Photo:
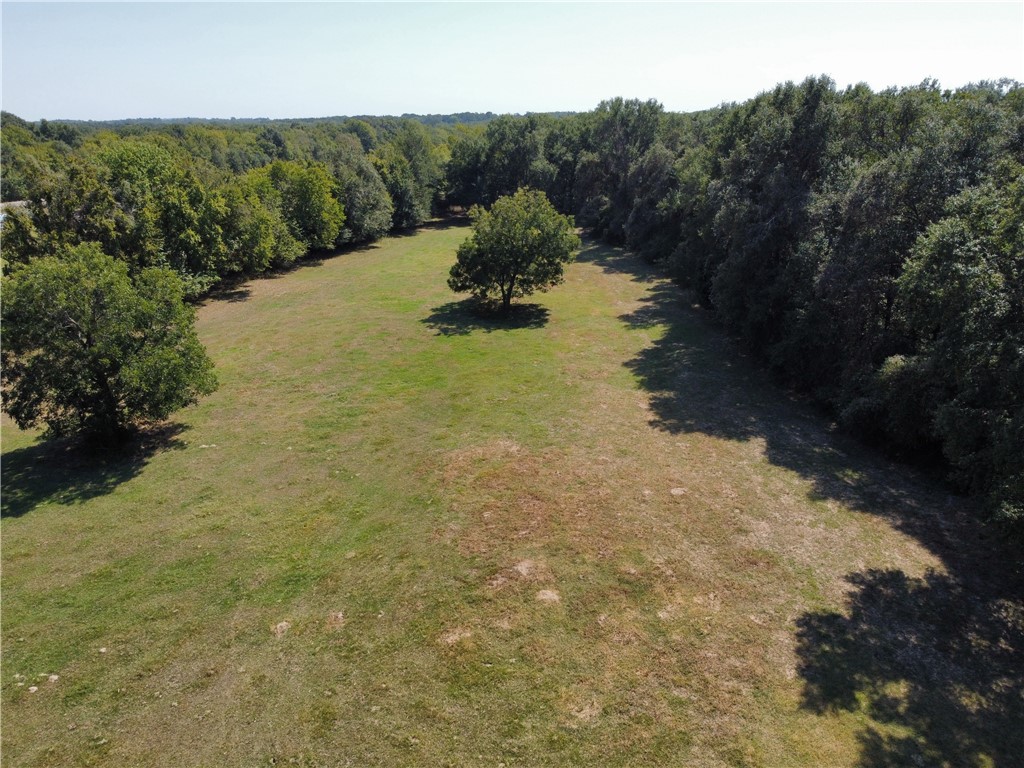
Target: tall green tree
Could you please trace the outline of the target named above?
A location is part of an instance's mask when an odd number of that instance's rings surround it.
[[[310,249],[325,250],[333,247],[345,222],[345,211],[334,195],[336,184],[324,164],[314,163],[306,165],[293,161],[276,161],[270,165],[253,173],[255,177],[264,177],[277,194],[272,196],[280,209],[293,237]]]
[[[224,213],[223,202],[204,185],[193,171],[186,156],[160,137],[141,140],[106,140],[94,154],[106,171],[105,184],[112,192],[120,210],[131,222],[120,242],[115,243],[117,255],[127,261],[136,260],[135,267],[166,266],[177,272],[185,282],[189,294],[196,295],[217,281],[226,252],[219,223]]]
[[[363,152],[357,138],[350,134],[342,134],[336,138],[323,154],[323,159],[335,180],[336,196],[342,204],[345,214],[345,222],[337,239],[337,244],[367,242],[383,236],[391,228],[393,207],[388,191],[376,169]]]
[[[282,213],[280,196],[267,179],[257,174],[249,174],[234,179],[219,190],[224,202],[226,211],[221,224],[228,253],[224,271],[256,274],[272,268],[288,266],[305,253],[307,247],[293,236]]]
[[[483,126],[458,126],[455,133],[450,139],[450,159],[446,169],[447,194],[446,201],[450,206],[459,206],[468,207],[482,202],[485,194],[485,172],[484,167],[487,150],[487,143]]]
[[[393,207],[392,228],[396,230],[410,229],[424,222],[430,216],[429,195],[424,195],[418,185],[410,163],[394,143],[385,143],[372,154],[371,159],[383,182],[391,199]]]
[[[956,479],[964,488],[987,495],[996,514],[1004,520],[1024,524],[1024,167],[1013,161],[1005,163],[992,179],[951,199],[946,216],[930,226],[915,246],[909,262],[898,283],[904,307],[904,321],[920,335],[914,357],[898,359],[901,366],[915,373],[916,387],[892,387],[884,391],[887,420],[891,426],[899,414],[908,414],[903,420],[925,425],[931,438],[938,439]],[[913,390],[926,395],[908,396]]]
[[[482,299],[498,298],[504,311],[508,312],[512,300],[538,291],[544,291],[562,282],[565,265],[570,262],[581,243],[575,232],[572,219],[557,212],[542,192],[521,188],[513,195],[499,198],[488,211],[477,205],[469,212],[473,222],[473,234],[458,248],[456,264],[451,268],[448,285],[455,292],[468,291]]]
[[[183,284],[171,269],[144,268],[132,282],[126,264],[103,253],[96,244],[84,244],[54,256],[35,259],[4,278],[2,317],[5,338],[2,351],[5,409],[22,429],[43,423],[51,434],[90,438],[116,444],[140,424],[162,420],[176,410],[215,390],[213,367],[194,330],[195,310],[183,302]]]
[[[576,195],[579,214],[582,223],[593,228],[598,234],[616,242],[623,242],[625,238],[625,224],[632,206],[628,185],[628,177],[631,169],[656,141],[663,111],[662,105],[653,100],[644,101],[615,98],[601,103],[587,119],[585,144],[586,150],[579,155],[576,176]]]

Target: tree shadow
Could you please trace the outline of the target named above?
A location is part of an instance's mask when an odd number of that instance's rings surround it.
[[[1024,751],[1024,579],[1019,571],[1020,553],[995,530],[979,523],[969,501],[955,498],[919,472],[897,464],[837,433],[822,412],[782,389],[673,284],[660,277],[658,268],[619,250],[591,244],[579,258],[649,286],[641,307],[619,319],[633,328],[664,327],[664,334],[626,363],[649,398],[652,428],[675,434],[700,433],[731,441],[762,440],[768,462],[797,473],[809,482],[811,499],[835,500],[859,512],[884,517],[891,526],[917,540],[940,559],[946,572],[917,580],[898,570],[853,572],[846,577],[850,587],[845,612],[808,611],[797,619],[799,669],[805,685],[802,705],[812,712],[853,711],[869,716],[861,737],[860,765],[869,768],[903,765],[1019,765]]]
[[[428,230],[445,230],[455,228],[461,228],[470,226],[471,222],[470,218],[465,213],[453,213],[448,215],[430,220],[420,225],[417,229]]]
[[[929,573],[923,578],[912,578],[898,570],[870,570],[847,576],[852,587],[844,613],[824,611],[806,613],[797,620],[799,671],[804,681],[803,707],[820,714],[842,710],[866,714],[881,727],[869,726],[860,734],[860,765],[869,768],[910,765],[1017,766],[1024,757],[1024,617],[1020,600],[982,593],[969,588],[953,575]]]
[[[214,301],[225,301],[231,303],[238,303],[246,301],[251,297],[252,289],[247,285],[241,285],[228,288],[227,287],[214,290],[209,294],[208,298]]]
[[[434,308],[431,314],[419,321],[432,329],[440,336],[461,336],[476,332],[486,333],[543,327],[548,322],[549,310],[538,304],[513,304],[507,313],[494,309],[490,304],[472,298],[450,302]]]
[[[637,282],[653,282],[664,277],[664,270],[656,265],[645,261],[618,247],[606,244],[586,235],[582,235],[583,248],[576,254],[575,261],[581,263],[590,263],[598,265],[607,273],[624,273]]]
[[[402,238],[413,237],[424,231],[441,231],[456,228],[464,228],[470,226],[471,221],[467,214],[453,214],[423,222],[415,226],[400,230],[393,231],[388,234],[388,237],[395,238]]]
[[[166,424],[143,431],[118,450],[90,450],[68,440],[42,440],[32,445],[4,453],[0,465],[3,492],[0,498],[0,516],[6,519],[21,517],[44,503],[77,504],[112,492],[117,486],[138,475],[153,456],[163,451],[184,449],[185,443],[178,437],[186,430],[181,424]]]
[[[233,303],[244,302],[251,297],[252,290],[250,284],[257,276],[244,273],[235,273],[223,277],[204,294],[196,299],[195,304],[204,305],[211,302],[224,301]]]

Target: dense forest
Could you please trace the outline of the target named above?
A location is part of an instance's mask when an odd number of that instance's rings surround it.
[[[126,264],[131,275],[153,266],[171,267],[195,298],[232,274],[250,275],[291,264],[305,254],[367,242],[453,209],[490,204],[524,186],[543,191],[558,209],[606,240],[624,245],[666,268],[783,382],[829,409],[843,429],[903,459],[941,470],[955,488],[981,497],[988,516],[1009,531],[1024,531],[1024,87],[1014,81],[985,82],[949,92],[933,82],[875,92],[863,84],[839,90],[827,76],[781,85],[744,103],[688,114],[667,113],[657,102],[613,99],[587,113],[560,115],[370,118],[291,121],[126,121],[122,124],[27,122],[5,112],[2,117],[2,200],[26,200],[25,206],[9,210],[2,229],[5,269],[91,242]]]

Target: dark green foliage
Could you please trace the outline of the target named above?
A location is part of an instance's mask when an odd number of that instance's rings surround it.
[[[641,156],[631,168],[626,178],[626,196],[633,202],[623,227],[626,245],[653,261],[660,261],[668,257],[676,247],[680,226],[680,213],[674,205],[679,180],[675,166],[676,156],[658,141]]]
[[[577,208],[576,197],[578,157],[584,145],[587,123],[587,115],[578,115],[559,120],[551,125],[544,138],[544,149],[546,162],[550,164],[554,174],[545,188],[549,198],[558,209],[564,212],[575,212]]]
[[[0,200],[6,202],[30,199],[38,180],[52,171],[54,165],[61,163],[71,149],[65,144],[39,139],[31,124],[5,111],[0,118],[2,129],[2,150],[0,154]]]
[[[375,151],[371,159],[391,199],[393,208],[391,227],[396,230],[405,230],[416,226],[428,218],[430,212],[427,198],[418,187],[412,168],[409,162],[395,145],[389,143]]]
[[[227,254],[220,225],[225,212],[222,201],[201,183],[184,160],[159,143],[138,140],[106,141],[89,147],[88,157],[72,156],[36,179],[28,207],[32,231],[18,234],[6,259],[23,263],[36,256],[52,255],[68,246],[89,242],[99,243],[105,252],[126,262],[134,273],[148,266],[168,266],[184,280],[188,295],[197,295],[217,281]]]
[[[143,268],[133,285],[126,264],[103,254],[97,245],[79,245],[58,255],[36,259],[17,269],[4,280],[3,324],[4,332],[3,359],[5,409],[22,428],[44,424],[53,435],[82,436],[114,443],[139,424],[161,420],[217,386],[211,363],[194,330],[195,311],[184,303],[181,281],[169,269]]]
[[[268,126],[259,131],[257,140],[257,144],[261,151],[270,158],[274,160],[287,160],[292,159],[292,153],[283,134],[275,127]]]
[[[357,137],[364,152],[371,152],[377,145],[378,141],[376,131],[370,124],[363,120],[355,119],[346,121],[343,129]]]
[[[397,230],[409,229],[422,223],[430,217],[436,200],[440,197],[443,180],[442,164],[438,150],[433,144],[427,129],[417,122],[403,120],[395,131],[392,139],[376,149],[372,155],[371,159],[391,198],[393,206],[392,227]]]
[[[189,297],[201,296],[225,274],[260,272],[290,264],[307,252],[374,240],[396,226],[413,227],[428,218],[444,187],[442,167],[449,153],[444,138],[417,122],[388,118],[311,121],[123,121],[110,124],[27,122],[5,112],[2,119],[4,200],[27,200],[26,209],[11,209],[4,225],[4,259],[7,264],[22,263],[82,243],[97,242],[105,252],[127,263],[132,274],[148,266],[168,266],[180,275]],[[390,172],[388,188],[364,149],[387,143],[381,154],[394,161],[380,166]]]
[[[706,148],[684,151],[677,202],[686,214],[674,260],[677,271],[740,337],[791,383],[816,395],[837,411],[843,426],[905,458],[947,466],[959,486],[988,496],[991,510],[1003,520],[1021,520],[1024,452],[1021,410],[1021,306],[1020,223],[1020,87],[1004,83],[942,93],[934,84],[873,94],[862,85],[837,94],[827,81],[784,86],[716,117],[717,126],[705,135]]]
[[[575,194],[581,223],[614,242],[625,242],[625,225],[633,206],[628,181],[631,169],[655,143],[663,109],[656,101],[625,100],[617,98],[601,103],[587,121],[588,150],[581,153],[577,163],[576,186]]]
[[[111,189],[120,212],[128,222],[126,236],[112,244],[112,253],[140,268],[151,266],[166,266],[177,272],[186,283],[186,290],[191,295],[198,294],[217,281],[226,253],[219,224],[224,212],[221,201],[200,182],[183,157],[177,157],[172,149],[154,141],[135,140],[110,142],[100,147],[95,156],[105,172],[103,182]],[[82,237],[83,242],[94,238]]]
[[[504,311],[509,309],[512,299],[528,295],[538,290],[544,291],[562,282],[565,264],[571,261],[574,251],[581,246],[571,218],[559,214],[541,192],[522,188],[513,195],[499,198],[488,211],[478,206],[470,210],[474,232],[458,249],[457,262],[451,269],[448,285],[455,292],[469,291],[481,299],[498,298]]]
[[[292,263],[306,251],[306,246],[293,236],[283,216],[280,198],[267,178],[258,174],[252,174],[235,181],[220,190],[226,210],[222,225],[225,243],[228,250],[227,270],[256,274],[275,267],[283,267]]]
[[[1008,161],[988,183],[965,191],[950,201],[945,217],[931,225],[912,250],[912,257],[898,282],[908,324],[921,334],[916,349],[917,365],[927,369],[934,397],[915,404],[916,416],[938,439],[958,481],[971,490],[989,493],[996,514],[1007,520],[1024,520],[1024,168]]]
[[[490,204],[500,197],[514,194],[517,189],[526,186],[545,190],[552,181],[555,169],[544,157],[544,126],[539,117],[526,118],[504,115],[493,120],[484,127],[463,129],[453,141],[447,173],[449,187],[447,202],[452,205]]]
[[[72,157],[62,167],[38,176],[34,183],[34,192],[27,205],[25,218],[9,218],[4,224],[4,259],[9,262],[23,263],[36,256],[53,254],[64,247],[86,241],[98,242],[110,253],[117,254],[137,228],[137,219],[143,216],[141,211],[137,217],[130,216],[120,208],[112,190],[104,179],[103,170],[97,165]]]
[[[446,177],[447,187],[446,202],[451,206],[468,207],[482,202],[485,194],[484,164],[488,146],[482,127],[460,129],[451,140],[450,158],[446,168]]]
[[[765,349],[781,341],[787,333],[788,324],[809,277],[797,251],[807,232],[807,209],[813,186],[826,162],[830,133],[835,123],[830,80],[809,80],[799,87],[789,83],[757,98],[727,129],[737,135],[724,138],[731,151],[723,159],[723,177],[713,192],[718,208],[712,226],[717,248],[717,265],[711,284],[710,298],[725,323],[756,347]]]
[[[324,162],[328,165],[336,183],[336,195],[344,208],[346,219],[338,238],[338,243],[358,243],[372,241],[386,234],[391,226],[393,207],[388,191],[373,165],[363,153],[358,141],[354,137],[340,136],[335,144],[325,153]]]
[[[539,117],[521,118],[502,116],[487,124],[484,136],[485,149],[482,161],[483,187],[481,191],[483,204],[489,204],[501,197],[514,194],[519,188],[527,186],[539,189],[546,189],[554,175],[554,168],[545,158],[543,152],[543,132]]]
[[[50,140],[60,142],[70,147],[75,147],[79,146],[82,140],[82,130],[71,124],[63,122],[51,122],[41,119],[38,124],[36,130],[39,137],[45,140]]]

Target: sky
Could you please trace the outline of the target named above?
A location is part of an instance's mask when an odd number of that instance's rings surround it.
[[[611,97],[656,99],[671,111],[691,111],[748,99],[783,81],[828,74],[842,87],[864,81],[875,89],[914,85],[933,77],[945,88],[1006,77],[1024,81],[1024,2],[662,2],[658,3],[534,2],[392,2],[24,3],[3,1],[0,7],[2,30],[2,108],[26,119],[110,119],[148,117],[304,117],[417,113],[587,111]]]

